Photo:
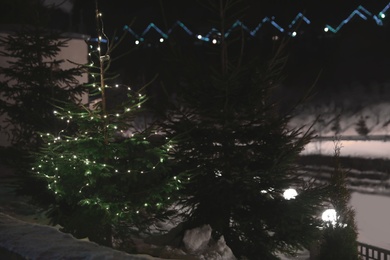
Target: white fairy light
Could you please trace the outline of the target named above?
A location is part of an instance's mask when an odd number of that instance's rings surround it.
[[[296,190],[291,188],[287,189],[286,189],[283,194],[283,197],[287,200],[296,199],[294,198],[298,195]]]

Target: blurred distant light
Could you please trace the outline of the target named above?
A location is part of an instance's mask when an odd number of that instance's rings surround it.
[[[135,43],[137,45],[140,43],[139,40],[136,40]]]
[[[328,32],[329,30],[328,26],[327,28],[326,26],[324,29],[325,32]]]
[[[159,40],[161,43],[164,42],[164,38],[160,38]]]

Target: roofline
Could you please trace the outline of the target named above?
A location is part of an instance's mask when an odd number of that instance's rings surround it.
[[[16,31],[26,25],[16,24],[0,24],[0,33],[12,33]],[[63,32],[59,35],[64,38],[77,39],[88,40],[90,39],[90,35],[78,33],[76,32]]]

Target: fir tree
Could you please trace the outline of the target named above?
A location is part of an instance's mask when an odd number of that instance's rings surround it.
[[[364,116],[361,116],[357,123],[356,122],[356,126],[355,129],[358,134],[364,137],[368,137],[366,136],[368,135],[370,131],[367,126],[366,121],[363,117]]]
[[[331,125],[331,130],[333,131],[336,136],[340,134],[341,129],[340,120],[341,115],[339,113],[333,120],[332,127]]]
[[[218,30],[214,36],[210,36],[210,42],[202,47],[196,47],[187,52],[174,48],[164,67],[168,69],[164,84],[178,86],[177,95],[163,125],[167,133],[176,142],[174,156],[176,173],[186,174],[187,180],[183,185],[180,203],[183,207],[183,215],[188,229],[206,224],[212,226],[214,238],[223,237],[236,256],[251,259],[277,259],[276,252],[292,253],[303,247],[308,248],[312,240],[318,236],[321,223],[319,215],[327,188],[314,185],[299,176],[296,160],[300,153],[311,139],[311,133],[287,127],[293,111],[281,111],[273,92],[282,81],[287,57],[285,53],[288,44],[283,41],[270,57],[258,52],[254,42],[251,49],[247,49],[250,43],[245,42],[245,30],[227,31],[242,14],[241,1],[233,0],[222,0],[218,1],[206,1],[220,16],[217,22],[209,24]],[[286,200],[282,194],[289,188],[297,189],[298,194],[294,199]]]
[[[320,248],[319,259],[324,260],[330,259],[349,260],[359,260],[357,239],[358,235],[355,219],[355,213],[353,209],[349,204],[351,195],[347,185],[347,172],[342,167],[340,161],[340,156],[341,146],[339,140],[335,140],[334,166],[334,170],[331,175],[330,182],[332,189],[330,195],[330,204],[336,212],[336,221],[325,223],[324,229],[322,231],[322,238],[320,241]]]
[[[61,68],[64,61],[57,58],[62,48],[66,48],[69,40],[63,37],[59,31],[50,30],[45,27],[49,11],[39,5],[40,1],[34,1],[36,10],[37,15],[31,24],[14,26],[9,34],[0,38],[1,56],[8,64],[0,69],[2,80],[0,84],[1,89],[0,114],[5,117],[1,131],[9,136],[11,146],[20,152],[24,153],[39,147],[39,138],[36,132],[56,132],[61,129],[59,121],[52,113],[54,107],[64,101],[78,102],[84,90],[78,83],[83,71],[78,66],[68,69]]]
[[[85,89],[79,82],[84,72],[82,68],[76,65],[68,69],[64,67],[65,60],[58,58],[60,52],[68,47],[69,40],[59,31],[50,29],[49,25],[51,9],[44,7],[42,0],[33,0],[23,3],[22,7],[9,1],[10,11],[18,24],[8,26],[9,32],[0,37],[0,55],[4,65],[0,70],[0,131],[4,141],[8,138],[6,146],[2,147],[1,160],[14,170],[21,179],[21,185],[17,192],[26,195],[35,195],[42,194],[42,198],[47,197],[44,185],[27,174],[31,161],[30,153],[37,150],[42,145],[38,132],[51,133],[57,133],[66,125],[53,114],[53,108],[65,102],[72,102],[79,103]],[[28,9],[28,16],[23,13]]]
[[[107,91],[115,87],[114,82],[116,78],[110,70],[112,51],[121,41],[104,45],[102,41],[109,40],[104,33],[101,14],[96,3],[96,15],[98,42],[96,48],[92,53],[95,61],[88,66],[92,80],[88,86],[94,103],[89,106],[78,106],[72,103],[57,108],[54,114],[68,123],[69,127],[77,129],[69,134],[66,127],[58,135],[42,134],[45,145],[36,156],[33,172],[40,178],[46,180],[48,189],[55,198],[51,208],[50,215],[53,224],[61,224],[63,232],[69,232],[79,238],[86,237],[101,244],[112,246],[113,237],[122,240],[131,235],[146,232],[154,223],[169,216],[168,206],[176,200],[171,194],[181,186],[178,178],[171,175],[169,169],[169,152],[172,145],[168,139],[157,142],[152,140],[155,135],[152,126],[139,130],[133,121],[140,114],[146,98],[142,93],[143,89],[135,90],[123,85],[117,87],[126,87],[128,99],[125,103],[108,107]],[[111,100],[111,104],[115,104],[115,100]]]

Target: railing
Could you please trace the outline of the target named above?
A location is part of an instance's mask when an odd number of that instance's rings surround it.
[[[359,254],[362,258],[362,260],[390,260],[390,250],[388,250],[377,247],[362,243],[358,242],[358,250]]]

